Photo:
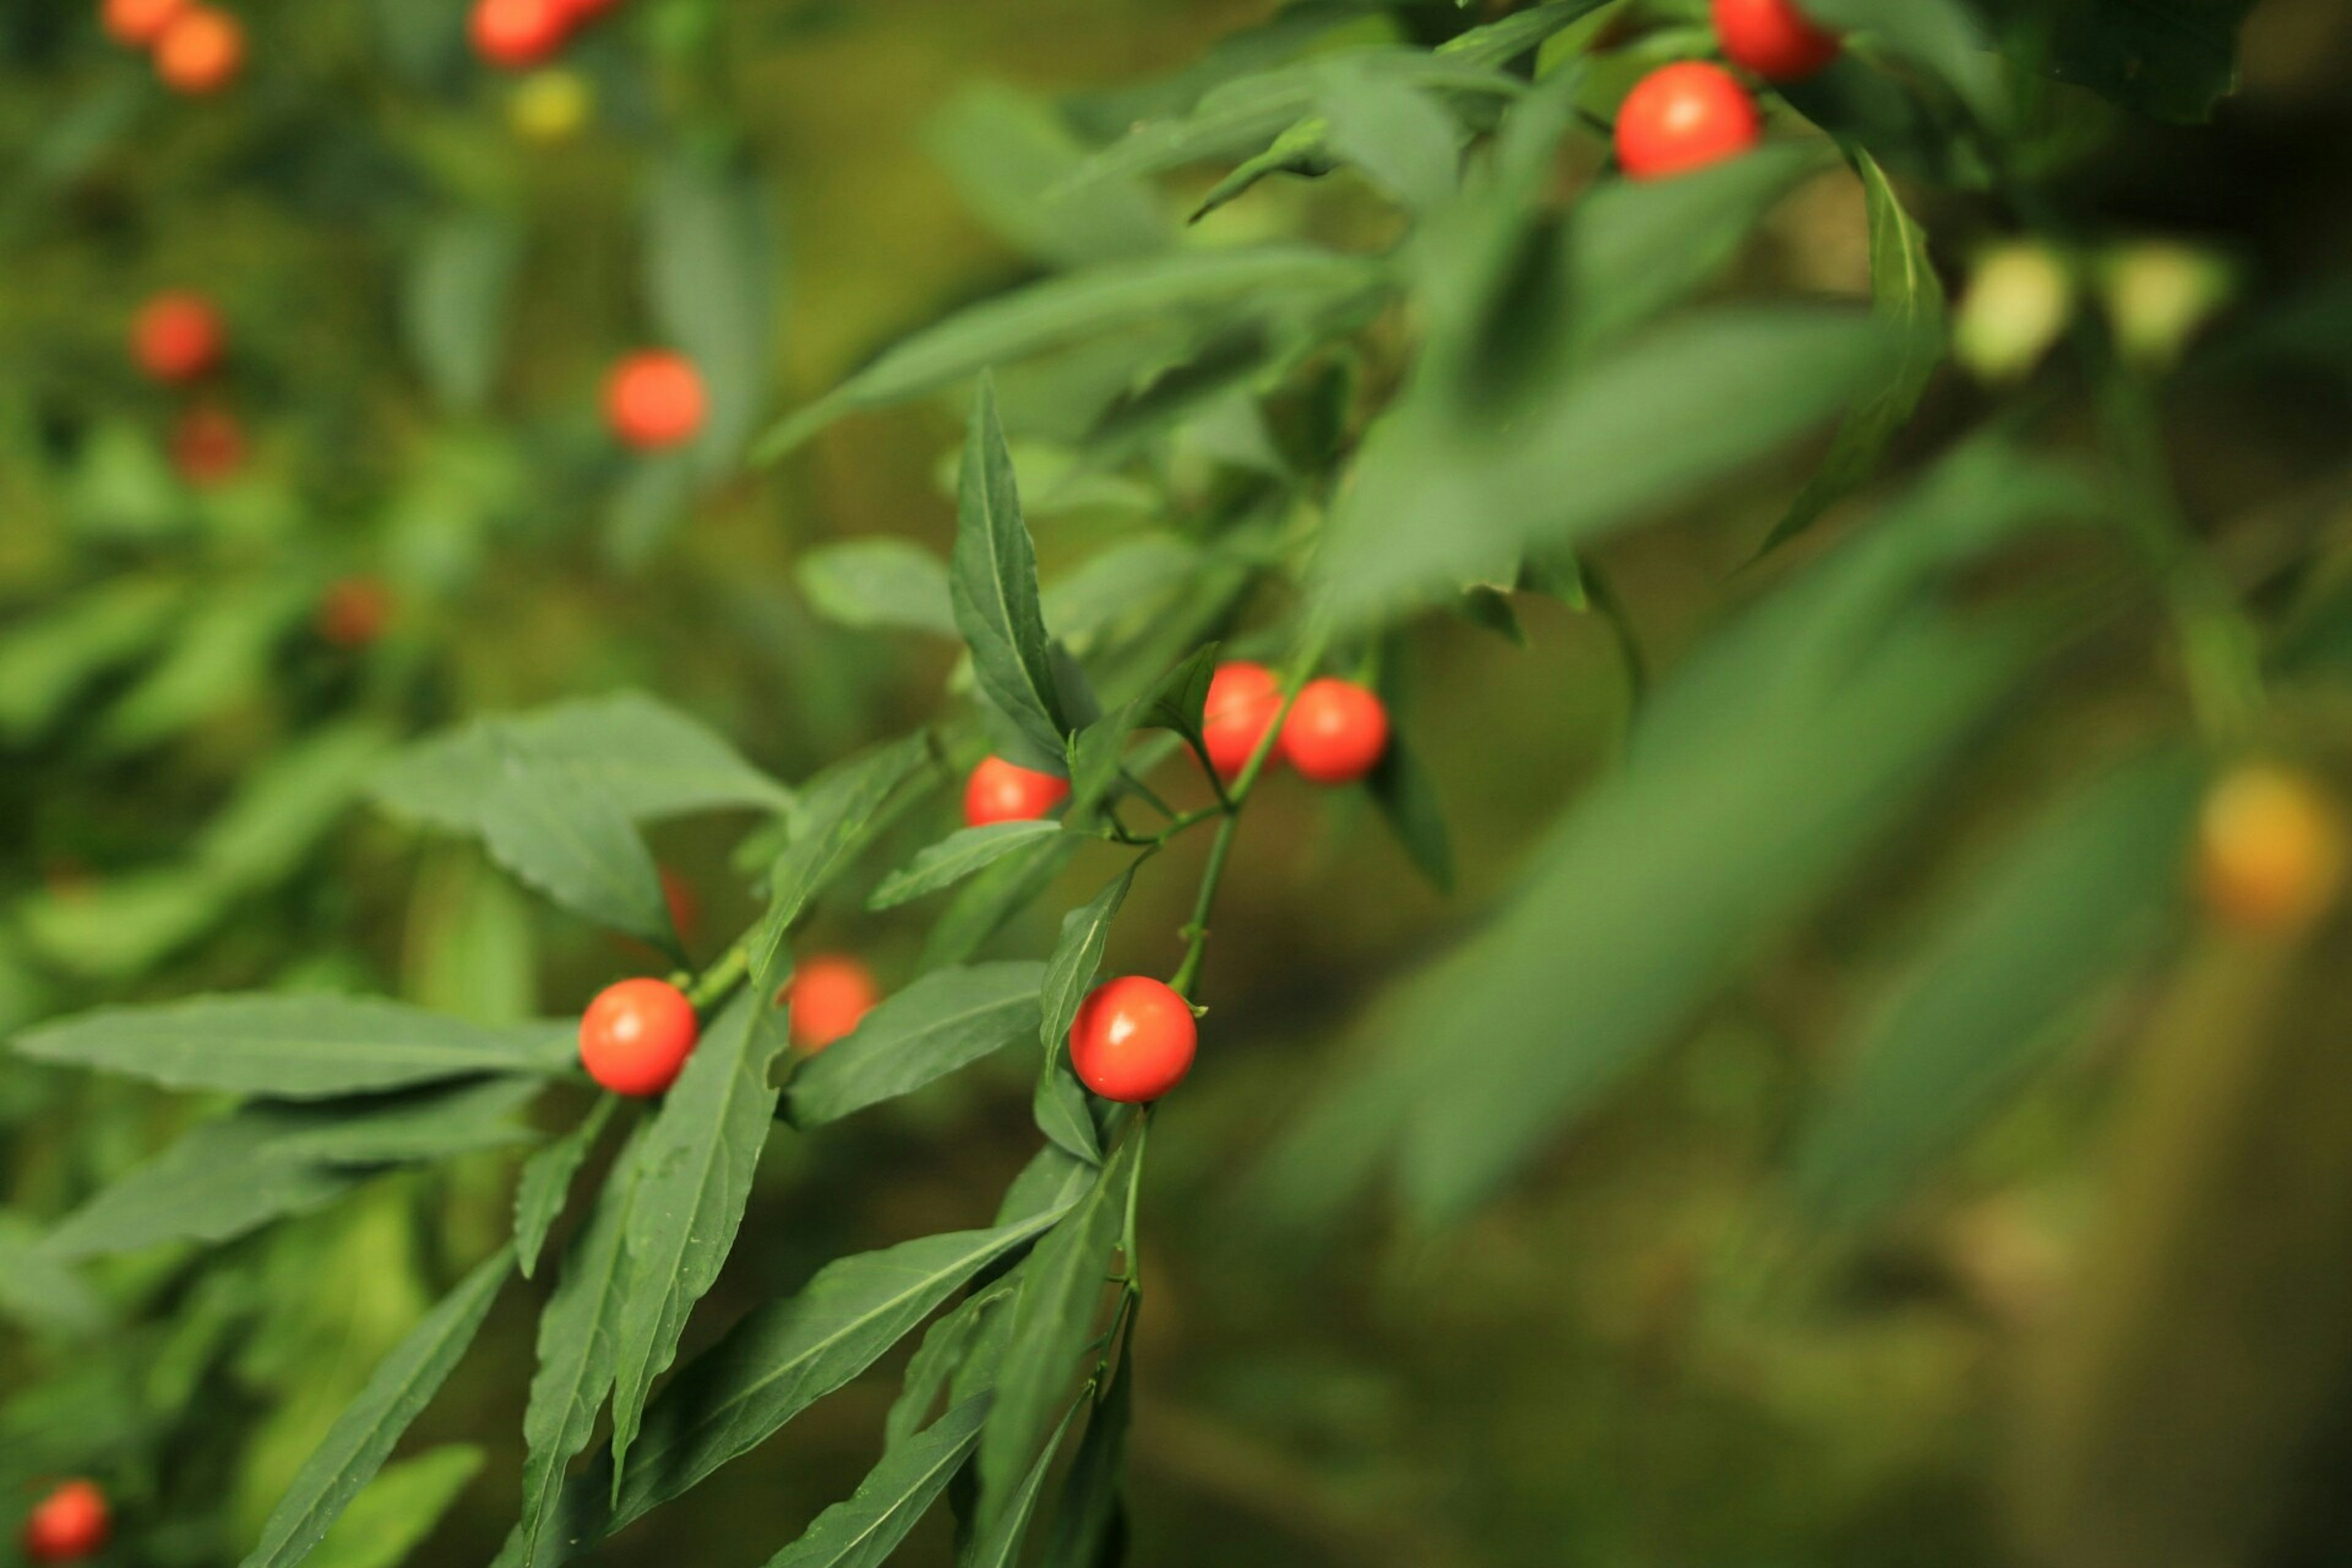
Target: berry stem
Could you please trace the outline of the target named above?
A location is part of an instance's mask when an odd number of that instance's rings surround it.
[[[726,999],[749,973],[749,952],[740,945],[731,949],[694,981],[687,992],[688,999],[698,1015]]]

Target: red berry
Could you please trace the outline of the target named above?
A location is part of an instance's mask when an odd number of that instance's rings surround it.
[[[1040,819],[1068,797],[1071,789],[1066,780],[1053,774],[1031,770],[992,755],[983,759],[970,773],[964,798],[964,816],[967,826],[979,826],[994,823]]]
[[[1149,977],[1129,975],[1112,980],[1092,991],[1078,1008],[1068,1040],[1072,1064],[1079,1079],[1096,1094],[1117,1102],[1141,1103],[1159,1099],[1182,1080],[1193,1061],[1197,1042],[1197,1025],[1188,1003],[1167,984]]]
[[[1727,71],[1706,62],[1685,61],[1664,66],[1640,80],[1622,103],[1615,127],[1615,144],[1620,163],[1629,176],[1644,180],[1676,174],[1738,155],[1754,145],[1761,134],[1760,116],[1749,94]]]
[[[1293,765],[1309,781],[1326,785],[1350,784],[1370,773],[1386,751],[1390,724],[1381,700],[1366,687],[1328,677],[1308,683],[1297,695],[1284,725],[1281,745]]]
[[[316,627],[321,638],[333,647],[349,650],[367,646],[380,636],[390,620],[393,605],[391,593],[379,579],[365,575],[346,577],[330,584],[321,595],[317,610]]]
[[[562,46],[572,17],[565,0],[477,0],[469,23],[470,35],[478,53],[488,62],[507,69],[525,68],[547,59]]]
[[[104,0],[100,20],[106,32],[118,42],[133,47],[151,46],[162,33],[186,7],[191,0]]]
[[[62,1482],[35,1507],[24,1524],[22,1540],[26,1555],[36,1563],[73,1563],[94,1556],[105,1546],[110,1532],[110,1514],[104,1494],[96,1484],[84,1479]]]
[[[187,95],[205,95],[225,88],[238,75],[244,62],[246,47],[243,27],[234,16],[205,5],[192,4],[168,23],[154,41],[154,63],[159,77],[166,86]]]
[[[662,980],[642,977],[619,982],[600,993],[583,1012],[580,1036],[583,1064],[594,1081],[615,1093],[648,1098],[665,1090],[676,1080],[697,1040],[698,1026],[693,1008],[682,991]]]
[[[657,868],[660,884],[673,928],[681,940],[690,942],[698,926],[700,910],[698,900],[691,884],[667,866]]]
[[[1202,736],[1211,763],[1222,778],[1233,780],[1244,770],[1268,730],[1272,728],[1281,712],[1282,692],[1272,670],[1252,662],[1230,662],[1220,665],[1213,676],[1204,704]],[[1279,749],[1269,757],[1269,767],[1280,759]]]
[[[1829,65],[1841,51],[1840,37],[1813,25],[1791,0],[1712,0],[1713,22],[1724,52],[1731,61],[1771,81],[1793,81],[1811,75]]]
[[[192,291],[174,290],[152,296],[141,309],[132,326],[132,353],[137,363],[147,375],[159,382],[177,384],[194,380],[215,367],[223,354],[226,334],[218,313],[207,299]]]
[[[817,956],[802,963],[779,994],[789,1006],[789,1034],[793,1044],[812,1055],[850,1033],[880,998],[877,983],[866,965],[850,956]]]
[[[199,488],[210,488],[228,480],[245,465],[248,447],[243,427],[232,413],[211,404],[199,404],[186,409],[175,422],[169,445],[174,467],[187,483]]]
[[[625,357],[612,371],[606,385],[606,414],[613,431],[625,444],[644,451],[673,447],[690,439],[701,429],[708,406],[702,378],[689,359],[668,351],[643,351]]]

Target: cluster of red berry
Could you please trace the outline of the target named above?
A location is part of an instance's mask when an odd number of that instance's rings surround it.
[[[1753,146],[1761,134],[1761,117],[1754,98],[1737,78],[1719,66],[1702,61],[1678,61],[1645,76],[1622,100],[1613,136],[1619,163],[1629,176],[1644,179],[1672,176],[1735,156]],[[1727,58],[1769,81],[1791,81],[1810,76],[1830,64],[1840,52],[1840,38],[1811,23],[1792,0],[1712,0],[1712,22]]]
[[[220,366],[226,355],[226,333],[219,310],[203,296],[191,291],[174,290],[155,295],[143,305],[132,324],[131,345],[134,361],[150,378],[166,386],[191,387],[205,380]],[[169,445],[175,468],[190,484],[206,488],[226,481],[244,465],[247,445],[240,421],[215,399],[201,398],[184,407],[174,423]]]
[[[593,1079],[608,1090],[634,1097],[649,1097],[667,1091],[681,1072],[699,1036],[694,1004],[677,985],[653,977],[635,977],[608,986],[589,1004],[581,1019],[580,1046],[583,1066]],[[788,1006],[789,1038],[796,1048],[812,1055],[851,1033],[880,997],[872,973],[854,957],[825,954],[805,960],[777,994],[777,1004]]]
[[[502,68],[523,69],[545,61],[562,47],[574,29],[614,8],[620,0],[476,0],[470,17],[470,34],[477,50],[485,60]]]
[[[195,0],[103,0],[100,23],[110,37],[128,47],[150,49],[158,78],[172,89],[193,95],[210,94],[229,86],[242,68],[246,53],[243,27],[233,15]]]
[[[36,1563],[79,1563],[96,1556],[105,1547],[111,1531],[110,1511],[103,1492],[93,1481],[75,1479],[58,1485],[32,1510],[24,1525],[21,1539],[26,1558]]]

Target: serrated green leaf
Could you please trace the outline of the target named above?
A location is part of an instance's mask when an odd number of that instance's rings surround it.
[[[627,1284],[617,1318],[613,1455],[617,1487],[654,1379],[670,1364],[688,1311],[717,1279],[740,1226],[761,1152],[773,1124],[778,1092],[769,1082],[770,1069],[784,1045],[783,1029],[761,992],[742,991],[705,1032],[646,1131],[640,1184],[631,1205],[625,1237]]]
[[[1866,151],[1855,146],[1848,151],[1864,187],[1869,223],[1874,311],[1885,323],[1897,348],[1882,376],[1848,411],[1822,463],[1769,536],[1762,549],[1769,551],[1810,527],[1828,507],[1865,481],[1916,406],[1946,351],[1946,300],[1927,253],[1926,234],[1906,211],[1883,170]]]
[[[532,1278],[547,1234],[564,1207],[574,1177],[614,1114],[618,1097],[603,1094],[571,1131],[532,1155],[522,1166],[515,1195],[515,1243],[520,1271],[526,1279]]]
[[[981,1396],[956,1407],[916,1437],[888,1451],[850,1499],[824,1511],[799,1540],[770,1560],[765,1568],[879,1568],[921,1518],[971,1454],[988,1413],[988,1397]]]
[[[352,1502],[309,1558],[311,1568],[394,1568],[428,1538],[487,1461],[483,1449],[471,1445],[451,1443],[383,1468]]]
[[[974,679],[982,695],[1045,755],[1058,755],[1069,726],[1040,605],[1033,543],[1023,518],[1011,459],[998,419],[992,384],[983,375],[971,414],[959,482],[958,527],[950,576],[951,599],[958,627],[971,649]]]
[[[2032,826],[1950,909],[1902,988],[1866,1018],[1845,1057],[1853,1066],[1805,1130],[1794,1157],[1799,1198],[1820,1223],[1858,1224],[1879,1215],[2049,1052],[2063,1045],[2085,1000],[2149,944],[2183,885],[2182,863],[2203,778],[2197,758],[2168,752],[2137,760],[2072,792]]]
[[[562,1020],[492,1028],[376,999],[307,994],[202,997],[149,1007],[102,1009],[24,1032],[13,1041],[16,1051],[34,1059],[116,1072],[174,1088],[299,1100],[327,1098],[486,1074],[550,1075],[565,1071],[576,1062],[576,1025]]]
[[[814,609],[831,621],[853,627],[909,630],[952,637],[960,636],[950,598],[948,568],[932,553],[908,541],[874,536],[821,546],[803,552],[797,566],[797,582]]]
[[[1130,1189],[1139,1176],[1140,1137],[1129,1135],[1103,1166],[1088,1194],[1043,1238],[1024,1266],[1022,1280],[1011,1310],[1006,1344],[995,1374],[996,1406],[982,1441],[980,1463],[982,1502],[978,1517],[983,1534],[1002,1518],[1042,1446],[1056,1410],[1063,1408],[1083,1347],[1092,1336],[1112,1251],[1118,1240]]]
[[[918,792],[901,788],[932,760],[929,736],[920,732],[868,751],[838,764],[811,782],[790,816],[791,838],[769,872],[769,905],[749,942],[751,985],[757,994],[771,994],[783,977],[784,937],[801,914],[887,825],[894,798],[902,805]]]
[[[787,1114],[797,1127],[814,1127],[919,1088],[1038,1029],[1042,963],[1019,960],[934,971],[876,1005],[852,1033],[802,1066],[787,1090]]]
[[[473,413],[486,403],[498,374],[509,295],[522,256],[522,235],[515,220],[503,213],[467,212],[438,219],[422,233],[402,279],[401,322],[406,347],[430,391],[446,412]]]
[[[955,884],[1034,840],[1061,833],[1063,825],[1056,819],[995,823],[962,829],[919,852],[906,868],[885,878],[869,898],[866,908],[875,911],[895,907]]]
[[[510,1250],[503,1247],[482,1263],[422,1320],[380,1365],[337,1421],[265,1524],[257,1546],[244,1560],[242,1568],[288,1568],[304,1559],[382,1466],[403,1434],[431,1400],[472,1341],[514,1266]]]

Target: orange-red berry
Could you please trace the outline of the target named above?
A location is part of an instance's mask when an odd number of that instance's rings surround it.
[[[1263,665],[1241,660],[1220,665],[1213,676],[1204,704],[1202,736],[1212,765],[1223,778],[1231,781],[1241,773],[1281,713],[1282,695],[1276,675]],[[1279,760],[1279,749],[1269,757],[1269,766]]]
[[[870,971],[856,959],[841,955],[822,955],[802,962],[779,995],[787,1005],[791,1043],[804,1051],[814,1054],[851,1033],[879,999],[879,990]]]
[[[1643,79],[1622,102],[1615,127],[1615,144],[1620,163],[1629,176],[1646,180],[1681,174],[1743,153],[1757,142],[1761,133],[1760,115],[1751,96],[1727,71],[1706,62],[1685,61],[1664,66]]]
[[[350,651],[364,647],[380,637],[391,619],[393,601],[389,589],[379,578],[356,574],[335,581],[322,593],[317,609],[316,626],[320,638],[331,646]]]
[[[566,0],[477,0],[469,19],[469,33],[477,51],[487,62],[504,68],[520,69],[540,64],[555,53],[563,42],[572,18]]]
[[[1792,81],[1815,74],[1834,60],[1841,49],[1840,37],[1813,24],[1792,0],[1712,0],[1712,18],[1723,51],[1729,60],[1771,81]]]
[[[1044,817],[1070,795],[1069,782],[1054,774],[1028,769],[992,755],[983,759],[969,775],[964,798],[964,816],[967,826],[979,826],[1000,822],[1031,820]]]
[[[1072,1066],[1083,1084],[1106,1100],[1129,1103],[1144,1103],[1163,1096],[1186,1076],[1197,1049],[1197,1024],[1188,1003],[1167,984],[1150,977],[1131,975],[1113,979],[1092,991],[1079,1007],[1068,1039]]]
[[[669,351],[644,351],[625,356],[612,371],[606,385],[606,412],[610,427],[622,442],[639,450],[656,450],[676,446],[693,438],[701,429],[707,411],[707,396],[701,376],[689,359]]]
[[[2342,808],[2327,791],[2302,773],[2272,765],[2250,765],[2236,770],[2215,784],[2206,796],[2200,820],[2199,878],[2205,904],[2221,921],[2239,929],[2266,934],[2293,934],[2308,927],[2334,904],[2343,889],[2347,868],[2347,830]]]
[[[58,1486],[32,1510],[24,1525],[22,1539],[26,1556],[37,1563],[76,1563],[94,1556],[105,1546],[111,1531],[110,1510],[101,1489],[89,1479],[71,1479]]]
[[[231,15],[203,5],[190,5],[171,20],[153,41],[153,58],[157,74],[166,86],[184,94],[206,95],[226,88],[240,74],[247,47],[242,25]]]
[[[677,1079],[695,1045],[699,1031],[691,1004],[677,987],[655,978],[642,977],[619,982],[600,993],[583,1012],[580,1033],[581,1058],[591,1078],[611,1091],[635,1097],[649,1097],[665,1091]]]
[[[188,5],[191,0],[104,0],[100,19],[105,31],[119,43],[136,47],[150,47],[164,30]]]
[[[172,462],[185,482],[199,488],[209,488],[226,482],[244,467],[249,447],[241,423],[226,409],[211,404],[198,404],[184,410],[174,422],[170,442]]]
[[[1374,770],[1388,747],[1390,726],[1385,706],[1375,693],[1359,684],[1326,677],[1309,683],[1299,691],[1283,725],[1281,746],[1293,766],[1311,782],[1326,785],[1350,784]]]
[[[189,290],[173,290],[154,295],[142,307],[133,323],[131,345],[134,361],[148,376],[162,383],[181,384],[198,378],[215,367],[223,356],[226,333],[218,312],[206,298]]]

